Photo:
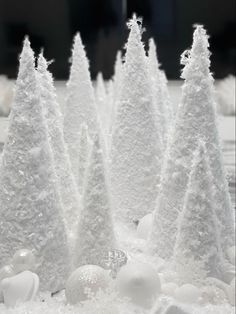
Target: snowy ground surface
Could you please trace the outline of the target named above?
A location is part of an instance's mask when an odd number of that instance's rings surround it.
[[[158,298],[156,306],[154,306],[155,310],[151,312],[149,311],[135,309],[133,306],[125,302],[120,302],[114,294],[102,294],[95,299],[87,302],[83,305],[79,305],[75,307],[66,305],[65,300],[64,292],[52,298],[48,296],[41,296],[37,301],[19,305],[13,309],[6,309],[4,305],[0,303],[0,314],[40,314],[44,313],[49,314],[73,314],[77,313],[82,314],[133,314],[146,313],[159,314],[159,308],[175,301],[162,295]],[[232,201],[235,208],[235,121],[235,117],[229,117],[221,116],[219,122],[219,129],[223,144],[223,150],[224,158]],[[131,259],[142,261],[147,261],[152,264],[157,270],[161,268],[161,261],[153,260],[148,259],[142,252],[145,244],[143,240],[137,239],[135,232],[129,235],[126,230],[119,230],[119,234],[123,237],[119,239],[123,249],[127,250]],[[215,304],[193,305],[182,305],[187,314],[233,314],[236,310],[226,302],[220,301]],[[173,102],[177,105],[180,99],[181,91],[179,82],[174,81],[170,83],[170,91]],[[2,150],[3,144],[7,133],[8,119],[0,117],[0,155]],[[58,97],[59,101],[63,109],[64,101],[65,82],[56,82]]]

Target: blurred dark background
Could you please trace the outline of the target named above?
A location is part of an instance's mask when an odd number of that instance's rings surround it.
[[[143,24],[146,29],[144,36],[145,43],[151,35],[157,43],[159,59],[163,66],[169,79],[178,79],[180,74],[180,67],[179,62],[182,51],[191,46],[193,26],[196,22],[204,24],[210,36],[212,56],[212,70],[216,78],[221,78],[230,73],[235,74],[236,44],[235,36],[236,6],[235,0],[110,0],[0,0],[0,74],[5,74],[11,78],[16,77],[18,65],[17,59],[21,49],[21,45],[25,34],[29,35],[34,49],[38,52],[41,47],[45,48],[45,54],[48,59],[56,59],[51,68],[56,79],[67,79],[69,70],[68,63],[73,35],[80,30],[90,62],[92,78],[101,70],[107,80],[113,73],[113,66],[117,50],[122,48],[127,37],[126,19],[131,17],[133,12],[143,17]]]

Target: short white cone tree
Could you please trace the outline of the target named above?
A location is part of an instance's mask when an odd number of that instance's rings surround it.
[[[0,185],[0,228],[1,232],[0,243],[1,250],[0,259],[0,265],[5,265],[18,249],[26,248],[35,251],[39,263],[37,271],[40,279],[40,285],[42,290],[56,291],[63,288],[70,269],[70,265],[65,227],[61,217],[62,209],[58,192],[52,154],[47,127],[40,98],[33,52],[26,37],[20,59],[20,66],[16,86],[15,96],[9,120],[9,129],[3,152]]]
[[[177,237],[174,252],[174,266],[178,274],[181,283],[190,283],[194,284],[203,282],[208,277],[213,277],[221,279],[222,275],[222,253],[220,243],[219,225],[215,210],[215,201],[212,192],[213,179],[206,150],[204,144],[200,142],[200,145],[196,152],[188,184],[184,202],[184,208],[180,215]]]
[[[97,131],[97,116],[94,91],[90,76],[88,59],[87,59],[82,41],[79,33],[77,33],[74,39],[74,44],[72,52],[72,61],[69,80],[67,84],[67,97],[64,115],[64,133],[65,141],[67,144],[72,166],[73,173],[77,176],[78,172],[79,141],[79,135],[81,126],[84,122],[88,127],[88,132],[91,139]]]
[[[86,174],[85,190],[83,197],[83,208],[79,217],[77,239],[76,247],[75,264],[76,267],[87,264],[93,264],[98,265],[100,264],[102,255],[111,249],[115,249],[115,239],[111,214],[110,195],[108,190],[107,179],[104,166],[103,152],[98,134],[95,138]]]
[[[135,15],[129,24],[130,29],[125,60],[120,99],[118,103],[111,144],[111,171],[112,193],[115,209],[116,218],[129,224],[154,210],[160,171],[161,166],[162,152],[158,130],[154,113],[154,109],[151,92],[151,82],[146,63],[146,58],[144,48],[141,39],[141,30]]]
[[[79,157],[78,170],[78,179],[77,183],[79,188],[79,190],[81,193],[81,195],[83,195],[84,187],[85,175],[89,157],[90,153],[90,147],[91,145],[90,140],[88,135],[87,126],[84,122],[81,126],[80,134],[79,136],[80,140],[79,145],[79,154],[78,159]]]
[[[49,143],[50,143],[53,155],[53,161],[56,173],[60,195],[63,207],[63,216],[65,219],[68,235],[72,238],[75,230],[76,221],[80,211],[80,200],[75,179],[72,173],[71,165],[66,145],[64,141],[63,130],[63,121],[62,116],[58,102],[57,102],[55,89],[53,85],[53,79],[51,74],[47,69],[49,65],[41,53],[38,59],[37,69],[40,88],[41,103],[42,105],[48,129],[49,137]]]
[[[147,59],[149,71],[152,83],[152,92],[154,105],[158,127],[158,131],[161,136],[163,150],[165,150],[168,137],[169,128],[172,123],[171,105],[170,98],[168,92],[167,85],[167,81],[164,72],[160,69],[160,65],[157,58],[156,50],[156,46],[154,40],[150,38],[149,44],[148,59]]]
[[[233,213],[225,175],[219,138],[214,97],[213,80],[212,76],[209,70],[210,62],[209,60],[208,39],[206,32],[202,26],[197,26],[194,33],[192,49],[183,55],[182,61],[185,66],[182,75],[185,81],[182,91],[182,100],[178,110],[175,127],[172,133],[172,138],[167,149],[167,156],[163,168],[160,192],[156,206],[153,225],[148,245],[151,252],[165,259],[170,258],[173,254],[173,249],[175,244],[177,229],[177,218],[183,207],[187,184],[194,152],[197,146],[197,141],[200,139],[205,142],[211,170],[214,175],[212,187],[216,204],[216,214],[220,224],[220,237],[223,250],[233,245],[234,234],[233,225]]]

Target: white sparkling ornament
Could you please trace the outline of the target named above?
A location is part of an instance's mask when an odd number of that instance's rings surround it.
[[[177,290],[178,286],[176,283],[170,282],[168,283],[166,283],[162,285],[162,292],[165,296],[166,295],[174,297],[175,295],[175,291]]]
[[[15,273],[19,273],[23,271],[29,270],[30,271],[35,271],[36,267],[36,262],[35,257],[31,250],[25,249],[21,249],[16,252],[13,257],[12,262],[14,269]]]
[[[127,263],[127,256],[124,252],[120,250],[114,249],[115,250],[110,250],[104,253],[101,258],[100,266],[105,269],[110,271],[110,274],[112,278],[115,278],[119,269]]]
[[[232,265],[235,265],[235,255],[236,247],[234,246],[233,246],[227,249],[227,255],[229,260]]]
[[[153,214],[151,213],[149,214],[148,214],[141,219],[140,220],[137,229],[137,234],[139,238],[147,240],[149,234],[152,226],[153,220]]]
[[[99,266],[95,265],[85,265],[76,269],[70,276],[67,281],[65,291],[66,299],[69,304],[76,304],[80,302],[88,299],[92,296],[96,294],[100,290],[104,290],[108,288],[110,284],[111,280],[108,272]]]
[[[121,296],[127,297],[135,304],[144,307],[148,308],[152,306],[153,302],[161,291],[161,285],[159,277],[156,271],[148,264],[137,262],[128,262],[128,264],[121,268],[121,269],[118,273],[116,281],[116,285],[119,292]]]
[[[13,266],[11,265],[5,265],[7,266],[3,266],[0,270],[0,302],[3,302],[3,295],[1,289],[1,282],[3,279],[11,277],[15,275],[13,268]]]
[[[198,303],[201,296],[201,292],[199,288],[191,284],[184,284],[176,289],[175,294],[175,298],[179,301],[185,303]]]
[[[25,271],[9,278],[6,278],[1,281],[1,287],[3,295],[4,300],[4,304],[8,307],[13,307],[15,306],[17,302],[24,302],[34,300],[35,297],[38,291],[39,285],[39,279],[37,275],[36,274],[29,271]]]

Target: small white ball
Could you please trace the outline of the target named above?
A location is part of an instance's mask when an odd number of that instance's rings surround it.
[[[149,264],[134,262],[128,262],[128,264],[121,268],[121,269],[117,276],[116,282],[116,286],[121,296],[127,297],[135,304],[144,307],[151,307],[158,294],[160,294],[161,290],[161,285],[159,277],[157,273]]]
[[[19,273],[27,270],[30,271],[35,271],[36,267],[36,262],[35,257],[31,250],[25,249],[21,249],[16,252],[13,257],[12,262],[14,269],[15,273]]]
[[[92,296],[96,294],[100,290],[104,290],[108,288],[110,284],[111,280],[108,272],[99,266],[95,265],[84,265],[75,270],[70,276],[67,281],[65,291],[66,299],[69,304],[76,304],[80,302],[88,299]]]
[[[178,286],[176,283],[168,282],[170,283],[166,283],[162,285],[162,292],[165,296],[166,295],[174,297],[175,295],[175,291],[177,290]]]
[[[153,222],[153,214],[151,213],[149,214],[148,214],[141,219],[140,220],[137,229],[137,234],[139,238],[146,240],[148,238]]]
[[[175,294],[175,298],[179,301],[185,303],[198,303],[199,300],[201,296],[201,292],[199,288],[191,284],[184,284],[176,289]]]
[[[227,249],[227,255],[231,264],[234,265],[235,265],[235,255],[236,247],[234,246],[233,246]]]

